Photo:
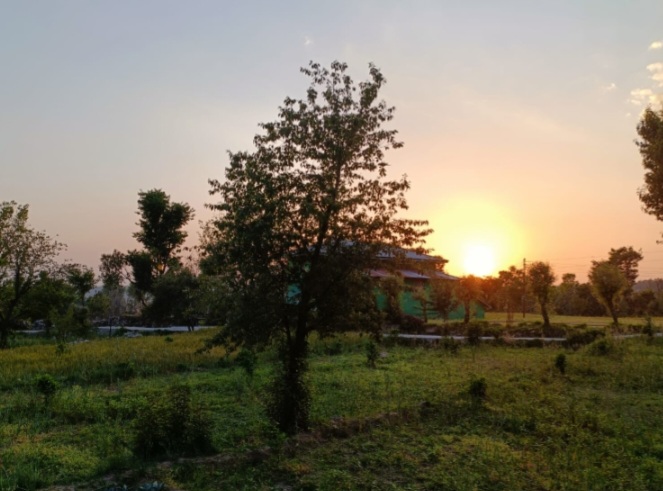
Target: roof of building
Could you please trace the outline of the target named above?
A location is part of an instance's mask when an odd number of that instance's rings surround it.
[[[372,278],[384,278],[395,275],[395,273],[401,276],[405,279],[418,280],[429,280],[433,278],[451,280],[458,280],[458,278],[454,276],[438,271],[430,271],[422,272],[405,269],[399,269],[395,271],[391,271],[384,269],[375,269],[368,272]]]

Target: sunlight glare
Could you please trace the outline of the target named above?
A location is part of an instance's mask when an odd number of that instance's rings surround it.
[[[484,245],[472,245],[467,248],[465,254],[463,264],[465,271],[469,274],[482,277],[494,273],[496,266],[495,255],[493,249]]]
[[[529,244],[528,236],[515,218],[516,213],[504,205],[485,197],[464,195],[460,197],[447,197],[444,202],[437,205],[435,214],[431,220],[432,228],[436,231],[431,236],[429,244],[433,246],[435,252],[450,261],[444,270],[450,274],[458,276],[469,274],[480,276],[497,275],[498,271],[521,263]]]

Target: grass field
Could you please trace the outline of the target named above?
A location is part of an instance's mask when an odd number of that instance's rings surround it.
[[[564,324],[572,326],[585,325],[595,327],[603,327],[612,324],[612,319],[606,316],[600,317],[576,316],[571,316],[551,314],[550,319],[551,323],[556,324]],[[512,320],[513,323],[526,323],[543,322],[543,318],[540,314],[530,313],[526,313],[524,317],[522,313],[513,313]],[[485,320],[493,322],[507,323],[507,314],[504,312],[486,312],[485,316]],[[619,323],[626,326],[631,325],[642,325],[647,321],[642,317],[619,317]],[[663,326],[663,317],[653,317],[652,322],[659,326]]]
[[[489,345],[433,348],[384,345],[376,369],[366,366],[366,338],[352,335],[312,342],[310,381],[313,392],[313,433],[288,442],[265,418],[263,408],[274,352],[261,353],[252,376],[228,360],[221,350],[196,355],[209,331],[132,339],[104,339],[73,345],[59,356],[54,345],[27,346],[3,352],[0,361],[0,490],[36,489],[59,484],[78,484],[77,489],[104,489],[113,484],[138,488],[139,483],[158,480],[173,489],[318,490],[663,490],[663,344],[660,339],[600,340],[575,352],[556,347],[528,348]],[[215,458],[176,461],[182,452],[172,448],[157,458],[143,459],[136,451],[136,439],[148,413],[157,421],[172,387],[190,388],[190,410],[204,415]],[[47,397],[35,383],[35,377],[48,373],[57,383],[56,391]],[[559,371],[558,355],[564,354],[566,373]]]

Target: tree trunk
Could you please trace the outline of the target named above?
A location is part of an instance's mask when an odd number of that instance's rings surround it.
[[[615,308],[613,302],[607,302],[607,307],[612,318],[615,326],[618,326],[618,319]]]
[[[543,319],[543,323],[544,327],[550,327],[550,321],[549,317],[545,303],[541,303],[541,312]]]
[[[467,324],[470,322],[471,305],[470,302],[466,302],[464,305],[464,323]]]
[[[0,322],[0,349],[8,349],[9,347],[8,339],[9,331],[9,324],[8,326],[6,322]]]
[[[282,368],[275,378],[272,389],[272,402],[270,409],[270,415],[281,431],[289,435],[293,435],[300,431],[307,430],[309,426],[310,400],[310,394],[305,379],[307,368],[308,343],[305,335],[298,332],[293,339],[283,345],[281,353]]]

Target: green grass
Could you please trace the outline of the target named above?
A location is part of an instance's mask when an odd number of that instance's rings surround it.
[[[612,318],[605,316],[598,317],[588,316],[571,316],[551,314],[550,319],[551,323],[556,324],[564,324],[572,326],[577,325],[585,325],[595,327],[604,327],[612,324]],[[513,313],[512,320],[513,323],[526,323],[543,322],[542,314],[534,313],[526,313],[524,317],[522,313]],[[507,323],[507,314],[504,312],[485,312],[485,320],[493,322]],[[643,317],[619,317],[619,323],[624,326],[635,325],[640,326],[644,325],[646,321]],[[653,317],[652,322],[656,325],[663,326],[663,317]]]
[[[158,480],[173,488],[205,490],[222,489],[270,490],[281,484],[299,490],[648,490],[663,489],[663,341],[605,339],[574,352],[555,348],[525,348],[485,345],[463,348],[455,355],[441,348],[382,346],[375,370],[366,365],[366,338],[352,335],[312,342],[309,380],[313,396],[313,434],[287,443],[264,416],[263,403],[275,353],[261,353],[253,377],[225,361],[223,351],[195,354],[207,333],[176,334],[169,343],[163,337],[102,340],[71,346],[65,355],[56,355],[54,345],[24,347],[1,353],[0,374],[9,378],[0,389],[0,490],[36,489],[56,484],[88,483],[79,489],[103,489],[101,476],[117,472],[117,483],[135,486],[139,481]],[[144,406],[155,403],[175,383],[191,387],[192,405],[209,416],[209,432],[215,451],[230,457],[202,465],[190,461],[159,468],[156,461],[143,461],[133,454],[134,422]],[[48,401],[35,389],[34,375],[48,372],[58,381],[58,390]],[[468,391],[472,382],[484,378],[487,392],[485,401],[470,396]],[[267,445],[271,449],[268,458],[257,463],[246,455]],[[554,363],[560,352],[566,353],[566,375],[560,374]],[[118,377],[117,365],[132,362],[133,369]],[[176,448],[159,459],[177,459]]]

